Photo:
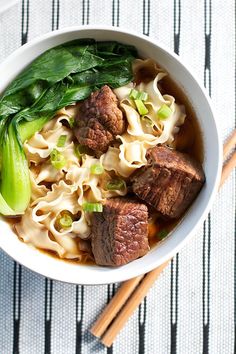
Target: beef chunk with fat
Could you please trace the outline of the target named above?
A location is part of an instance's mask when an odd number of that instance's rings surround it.
[[[188,155],[168,148],[163,146],[156,146],[155,148],[149,149],[146,156],[148,164],[140,169],[131,177],[133,191],[138,197],[148,203],[164,216],[171,218],[179,218],[186,210],[196,197],[205,181],[205,178],[203,170],[200,164]]]
[[[110,266],[120,266],[130,262],[146,254],[149,250],[148,237],[148,211],[146,205],[129,198],[115,198],[107,199],[103,207],[103,213],[93,213],[92,220],[92,239],[91,237],[92,249],[96,264]]]
[[[99,152],[106,152],[110,144],[115,138],[115,136],[123,133],[125,128],[125,122],[122,111],[118,107],[118,99],[108,85],[105,85],[99,90],[92,93],[89,98],[84,101],[80,106],[78,115],[76,120],[77,126],[75,130],[75,134],[80,144],[87,146],[93,150]]]

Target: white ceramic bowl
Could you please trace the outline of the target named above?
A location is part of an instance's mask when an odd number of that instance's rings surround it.
[[[108,27],[90,27],[74,27],[52,32],[42,36],[25,45],[13,53],[0,67],[0,92],[2,92],[6,87],[29,63],[46,50],[65,42],[79,38],[93,38],[97,40],[114,40],[133,45],[138,49],[140,56],[153,58],[164,68],[169,72],[171,76],[187,95],[197,115],[203,133],[204,147],[204,168],[206,176],[206,184],[182,221],[170,236],[158,246],[154,248],[145,256],[122,267],[112,268],[74,264],[57,259],[30,247],[19,240],[4,220],[0,220],[0,247],[15,260],[34,271],[48,277],[62,281],[79,284],[102,284],[122,281],[150,271],[175,255],[185,243],[196,231],[208,213],[217,192],[221,172],[222,160],[222,150],[216,123],[209,98],[206,93],[191,72],[179,57],[155,41],[147,37],[119,29]]]

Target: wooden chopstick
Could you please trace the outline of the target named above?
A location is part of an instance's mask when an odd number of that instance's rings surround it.
[[[223,154],[224,160],[226,159],[231,150],[235,147],[236,141],[236,129],[235,129],[226,141],[223,148]]]
[[[101,342],[107,347],[111,346],[114,340],[129,318],[147,294],[148,291],[154,283],[157,278],[170,262],[168,261],[144,276],[136,277],[123,283],[115,295],[105,309],[93,326],[90,331],[94,336],[99,337],[103,335]],[[224,184],[230,173],[236,166],[236,150],[229,159],[223,166],[219,189]],[[236,141],[236,131],[235,129],[224,145],[223,154],[225,160],[231,150],[235,147]]]
[[[123,284],[116,293],[113,297],[91,329],[90,331],[94,336],[98,337],[102,336],[105,331],[127,300],[133,292],[141,280],[143,279],[144,275],[143,275],[136,277],[124,282]]]
[[[221,179],[219,188],[221,188],[224,183],[229,176],[232,171],[236,166],[236,151],[235,151],[230,158],[224,165],[222,171]]]
[[[150,272],[145,275],[143,281],[137,287],[118,315],[115,320],[108,329],[102,338],[101,343],[108,347],[110,347],[117,335],[126,323],[128,318],[132,315],[135,310],[142,301],[157,278],[167,266],[169,264],[169,260],[157,268]]]

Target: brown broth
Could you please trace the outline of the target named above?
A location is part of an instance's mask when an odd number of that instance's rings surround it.
[[[168,76],[165,76],[161,81],[161,86],[163,89],[163,91],[175,97],[177,103],[185,105],[186,117],[184,124],[180,127],[180,131],[175,137],[175,149],[189,154],[194,158],[201,163],[203,162],[204,151],[203,150],[203,142],[201,129],[195,113],[192,106],[187,97],[181,88]]]
[[[203,142],[201,129],[195,113],[191,104],[187,97],[181,88],[167,75],[161,81],[160,89],[163,93],[167,93],[175,97],[176,103],[181,104],[185,106],[186,116],[184,124],[180,128],[179,132],[175,135],[174,148],[177,150],[188,154],[197,160],[198,162],[203,163],[204,153],[203,146]],[[158,218],[156,222],[156,226],[157,230],[156,234],[151,236],[149,231],[149,240],[150,248],[154,247],[162,240],[157,236],[160,232],[165,230],[170,233],[177,225],[183,217],[182,215],[181,218],[176,220],[165,220],[162,218]],[[150,225],[149,228],[150,231]]]
[[[185,105],[186,117],[184,124],[180,128],[179,132],[175,136],[174,149],[187,153],[201,163],[203,162],[203,144],[202,133],[195,113],[187,97],[181,88],[180,88],[168,75],[161,80],[160,89],[163,93],[167,93],[175,97],[177,103]],[[171,232],[176,226],[180,220],[176,220],[168,221],[158,217],[154,227],[149,225],[149,243],[151,248],[157,245],[161,240],[158,236],[159,232],[164,230]],[[136,77],[136,82],[144,81],[145,82],[152,80],[154,77],[149,68],[147,73],[145,70],[140,71]],[[63,261],[89,265],[95,265],[95,263],[92,259],[88,259],[86,262],[82,262],[75,259],[73,260],[63,259]],[[45,250],[40,250],[42,252],[57,259],[59,258],[54,252]],[[13,229],[15,222],[21,220],[18,218],[8,218],[7,220],[11,225]]]
[[[76,259],[71,259],[59,258],[59,256],[54,252],[50,250],[38,249],[36,249],[43,253],[45,254],[45,253],[51,257],[55,259],[59,259],[63,261],[65,261],[72,264],[89,265],[96,265],[94,259],[89,257],[86,260],[82,261],[75,258]]]

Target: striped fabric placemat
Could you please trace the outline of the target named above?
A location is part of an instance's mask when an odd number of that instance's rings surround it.
[[[235,172],[221,190],[210,214],[196,235],[171,262],[143,302],[124,328],[111,348],[106,349],[89,334],[88,330],[97,316],[116,290],[118,284],[99,286],[77,286],[53,281],[40,276],[17,264],[4,253],[0,251],[0,354],[39,354],[43,353],[62,354],[78,353],[141,354],[192,354],[231,354],[236,352],[235,272]],[[102,0],[22,0],[6,11],[0,14],[0,62],[4,60],[12,51],[33,38],[49,31],[73,25],[102,24],[124,27],[155,38],[183,57],[203,83],[212,98],[217,118],[221,129],[222,141],[235,126],[235,5],[233,0],[158,0]]]

